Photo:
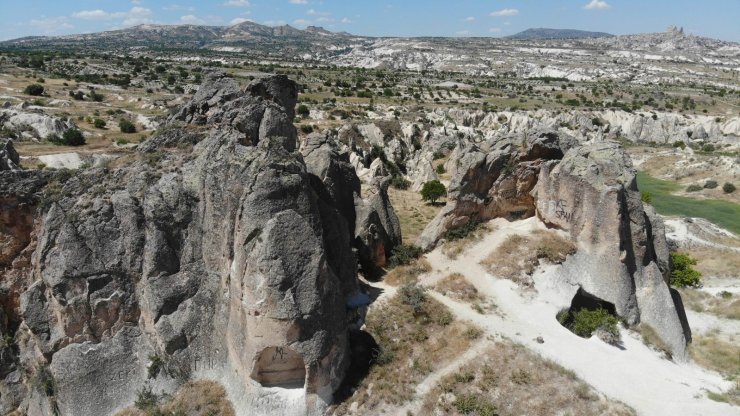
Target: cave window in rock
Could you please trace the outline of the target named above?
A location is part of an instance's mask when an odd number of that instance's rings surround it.
[[[303,388],[305,383],[306,371],[304,361],[300,354],[287,347],[270,346],[264,349],[260,352],[255,362],[255,366],[252,373],[252,378],[264,386],[269,387]]]
[[[616,346],[621,346],[621,341],[618,326],[619,318],[616,313],[616,309],[613,303],[603,300],[579,288],[572,300],[569,308],[561,311],[557,314],[557,319],[559,323],[575,334],[585,338],[589,338],[594,334],[598,335],[603,341]]]

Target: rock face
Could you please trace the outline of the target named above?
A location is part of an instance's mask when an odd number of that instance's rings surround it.
[[[673,357],[679,360],[687,359],[687,345],[690,335],[683,313],[683,306],[675,302],[667,283],[669,268],[668,249],[663,225],[651,209],[643,207],[630,158],[617,143],[601,142],[571,149],[560,162],[552,162],[543,164],[535,191],[537,214],[546,224],[568,231],[579,247],[578,252],[563,264],[557,284],[580,287],[590,294],[613,304],[618,314],[632,324],[640,322],[650,325],[671,349]]]
[[[448,190],[448,203],[432,222],[427,226],[416,244],[426,250],[434,246],[440,237],[448,230],[460,227],[472,220],[484,221],[499,217],[515,219],[531,217],[535,212],[535,202],[531,192],[536,184],[540,168],[546,161],[561,159],[565,150],[573,144],[566,138],[561,138],[553,132],[535,132],[519,141],[513,138],[504,138],[493,143],[488,151],[475,147],[468,150],[458,159],[457,174],[453,177]]]
[[[10,171],[19,170],[20,158],[13,145],[13,141],[9,139],[0,139],[0,171]]]
[[[185,122],[200,133],[199,141],[184,132],[180,139],[195,146],[191,150],[164,152],[162,158],[147,158],[121,170],[88,169],[73,175],[0,171],[0,200],[3,224],[21,224],[14,228],[0,227],[3,258],[0,331],[12,337],[12,345],[1,348],[0,412],[4,414],[16,409],[28,414],[103,415],[131,405],[142,388],[171,391],[188,380],[211,377],[223,383],[235,408],[242,414],[323,414],[348,365],[348,300],[360,295],[352,250],[354,213],[353,186],[357,179],[347,161],[329,152],[327,174],[323,176],[295,150],[296,132],[291,124],[296,85],[282,76],[254,82],[244,91],[223,75],[210,75],[196,96],[166,126],[170,138],[143,146],[146,152],[178,142],[175,131]]]
[[[25,110],[21,108],[11,108],[9,109],[0,110],[0,126],[17,133],[20,139],[44,139],[51,135],[62,136],[64,132],[75,127],[72,122],[48,115],[41,112],[34,112],[30,110]]]
[[[358,252],[358,259],[365,272],[371,274],[376,273],[378,269],[386,266],[393,249],[402,244],[402,236],[400,222],[392,206],[388,195],[389,177],[377,178],[371,183],[370,194],[365,200],[357,201],[356,209],[358,217],[355,232],[355,242]]]

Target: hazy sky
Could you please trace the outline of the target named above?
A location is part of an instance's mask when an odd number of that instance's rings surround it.
[[[431,0],[232,0],[206,1],[184,0],[0,0],[0,40],[32,35],[53,35],[92,32],[121,28],[143,23],[227,25],[249,20],[268,25],[289,24],[301,28],[310,25],[322,26],[333,31],[347,31],[355,34],[377,36],[506,36],[531,27],[563,28],[602,31],[618,34],[640,33],[662,31],[671,24],[685,27],[685,32],[740,42],[740,0],[457,0],[453,1]]]

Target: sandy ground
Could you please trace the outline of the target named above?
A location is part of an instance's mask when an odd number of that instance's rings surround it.
[[[507,338],[522,345],[576,373],[581,379],[608,397],[622,402],[634,408],[640,415],[659,416],[693,415],[700,416],[719,416],[740,415],[740,408],[707,399],[707,391],[721,392],[731,388],[732,384],[721,377],[692,363],[680,364],[661,358],[659,353],[645,346],[636,334],[621,328],[624,349],[608,345],[597,338],[585,339],[576,336],[558,323],[555,317],[561,306],[552,301],[558,296],[546,291],[548,276],[556,266],[540,268],[533,278],[538,291],[523,291],[511,281],[495,278],[478,263],[512,234],[526,234],[545,227],[534,218],[511,223],[501,219],[494,220],[495,230],[471,246],[455,260],[449,259],[438,248],[425,256],[432,266],[432,272],[420,277],[420,282],[429,287],[451,272],[462,273],[479,291],[497,306],[494,314],[479,314],[469,305],[431,291],[427,292],[449,308],[458,319],[467,320],[484,330],[484,336],[496,339]],[[443,376],[456,370],[470,354],[464,354],[460,359],[436,373],[430,374],[417,391],[419,397]],[[701,314],[689,314],[689,322],[700,332],[719,323]],[[418,399],[407,408],[414,411],[421,404]],[[385,289],[383,297],[392,295],[394,291]],[[536,342],[537,336],[545,339],[543,344]]]

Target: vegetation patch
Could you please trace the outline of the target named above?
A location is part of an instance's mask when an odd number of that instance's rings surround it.
[[[392,269],[384,276],[383,281],[388,284],[395,286],[411,283],[415,283],[420,275],[431,271],[431,265],[426,259],[421,258],[411,262],[407,265],[396,267]]]
[[[118,412],[115,416],[154,416],[177,415],[209,415],[232,416],[236,414],[224,388],[220,383],[210,380],[200,380],[186,383],[173,396],[156,394],[150,387],[146,386],[139,390],[134,406]]]
[[[475,302],[483,300],[483,298],[474,285],[472,285],[461,273],[453,273],[441,279],[435,286],[434,289],[444,295],[457,299],[469,302]]]
[[[680,190],[681,186],[675,182],[661,180],[654,178],[643,172],[638,172],[637,178],[640,191],[650,192],[652,204],[661,215],[673,215],[704,218],[736,234],[740,234],[740,204],[722,200],[710,199],[696,199],[672,194]]]
[[[412,399],[417,385],[430,373],[442,367],[468,349],[474,338],[470,333],[470,325],[460,322],[453,321],[453,316],[445,306],[428,296],[424,289],[414,284],[410,284],[400,288],[397,294],[382,304],[371,307],[366,320],[367,331],[373,336],[378,345],[368,376],[362,380],[351,400],[358,403],[359,409],[355,414],[378,414],[384,405],[400,405]],[[338,404],[336,414],[349,414],[349,402]]]
[[[697,265],[697,260],[684,253],[678,253],[674,252],[670,254],[672,266],[670,282],[672,286],[681,288],[688,287],[701,287],[701,273],[697,271],[691,266]]]
[[[522,346],[506,342],[500,342],[462,367],[455,373],[443,378],[434,389],[424,396],[422,409],[419,414],[470,415],[499,415],[503,416],[526,415],[552,415],[556,414],[580,416],[603,414],[616,415],[634,415],[633,410],[620,403],[607,400],[581,381],[571,372],[552,362],[542,358]]]
[[[492,274],[506,278],[526,287],[534,285],[531,276],[541,260],[554,264],[561,264],[570,255],[575,254],[576,250],[575,243],[552,232],[535,231],[531,236],[513,235],[509,237],[481,262]]]

